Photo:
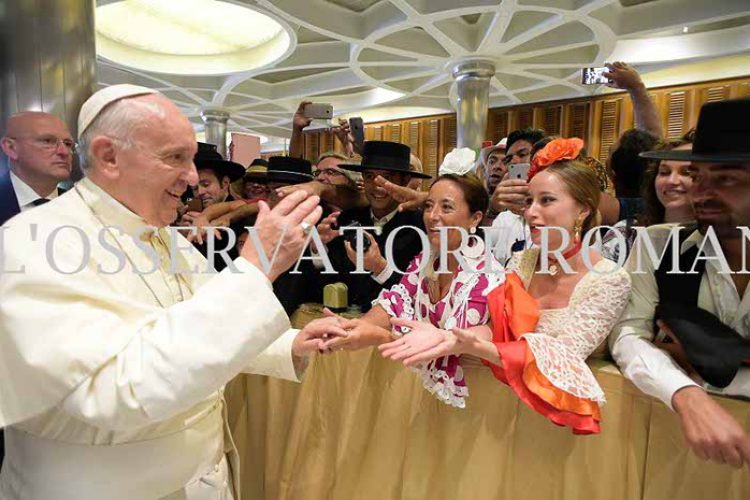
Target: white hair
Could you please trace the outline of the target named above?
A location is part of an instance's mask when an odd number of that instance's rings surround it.
[[[92,161],[90,147],[93,140],[99,136],[106,136],[117,141],[123,148],[130,148],[133,144],[133,134],[138,128],[150,123],[146,120],[153,116],[163,120],[166,115],[166,111],[160,103],[153,101],[147,101],[136,99],[142,95],[135,98],[127,98],[119,100],[104,108],[79,138],[79,154],[81,167],[85,169],[91,166]]]

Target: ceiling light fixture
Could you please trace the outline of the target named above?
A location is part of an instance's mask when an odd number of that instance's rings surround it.
[[[248,6],[217,0],[124,0],[96,7],[97,52],[100,56],[126,66],[163,73],[184,74],[224,74],[250,70],[276,63],[292,50],[292,30],[277,20]]]

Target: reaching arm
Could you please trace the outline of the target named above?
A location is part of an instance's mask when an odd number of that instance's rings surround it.
[[[660,117],[658,111],[645,86],[639,74],[634,68],[627,64],[622,62],[615,62],[606,65],[610,71],[603,74],[611,80],[610,86],[615,88],[627,90],[631,98],[634,110],[636,128],[647,132],[655,136],[660,138],[664,136]]]
[[[304,107],[312,102],[309,101],[302,101],[299,105],[293,117],[292,126],[292,134],[289,145],[289,157],[304,158],[304,138],[303,131],[312,121],[312,119],[304,117]]]

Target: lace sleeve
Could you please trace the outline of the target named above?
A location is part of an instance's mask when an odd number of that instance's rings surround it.
[[[586,358],[604,341],[625,307],[630,291],[630,277],[623,269],[616,269],[616,264],[603,259],[590,274],[583,278],[586,282],[580,284],[574,293],[568,306],[568,313],[563,320],[552,326],[554,331],[538,332],[522,335],[533,355],[539,371],[557,388],[575,396],[603,403],[605,396],[585,362]]]

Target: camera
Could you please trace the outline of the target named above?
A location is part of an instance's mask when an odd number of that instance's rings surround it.
[[[356,252],[356,244],[357,232],[352,228],[361,227],[363,226],[357,221],[353,221],[348,225],[340,229],[349,229],[349,231],[345,231],[341,234],[344,240],[349,242],[352,247]],[[370,247],[371,243],[370,239],[363,235],[363,251],[367,252]]]

